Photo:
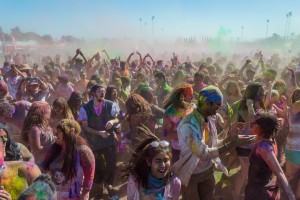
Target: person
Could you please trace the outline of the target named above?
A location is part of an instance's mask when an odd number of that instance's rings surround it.
[[[53,105],[51,113],[50,126],[52,127],[56,127],[60,120],[61,121],[63,119],[74,119],[72,112],[68,105],[66,100],[62,97],[58,97],[53,103]]]
[[[62,97],[66,99],[66,100],[70,98],[71,94],[74,90],[70,83],[69,84],[69,80],[67,76],[58,76],[58,82],[56,90],[57,97]]]
[[[87,76],[86,72],[82,71],[80,73],[80,79],[74,86],[74,90],[77,91],[78,91],[82,93],[86,90],[87,85],[89,81],[87,80]]]
[[[25,79],[24,81],[21,85],[21,95],[20,99],[22,99],[30,102],[39,101],[46,101],[46,98],[49,92],[48,87],[48,85],[43,82],[40,78],[32,77]]]
[[[204,82],[205,74],[203,72],[199,71],[200,72],[196,72],[194,75],[194,82],[193,89],[195,97],[198,98],[199,93],[203,88],[207,86]]]
[[[150,132],[151,131],[144,126],[140,126],[139,131],[146,132],[142,134],[148,134],[149,136],[140,142],[140,143],[134,151],[130,160],[124,172],[123,177],[128,178],[127,193],[127,200],[152,199],[179,200],[181,185],[180,181],[171,171],[171,153],[169,147],[169,143],[166,141],[161,141]]]
[[[32,154],[30,152],[23,144],[15,142],[15,141],[10,133],[9,134],[8,128],[7,126],[1,123],[0,124],[0,137],[2,140],[5,147],[5,150],[6,152],[4,160],[7,161],[15,161],[19,160],[28,161],[34,162],[34,158]]]
[[[13,103],[3,102],[0,103],[0,121],[10,126],[10,128],[14,127],[14,131],[13,134],[14,136],[20,134],[23,127],[25,117],[26,117],[29,110],[31,106],[31,104],[30,102],[21,100]]]
[[[5,146],[2,139],[0,141],[0,180],[2,188],[0,190],[0,195],[11,196],[11,199],[17,199],[20,194],[28,187],[28,185],[32,184],[35,179],[41,174],[40,170],[36,164],[32,162],[18,161],[5,161],[4,159],[6,155]]]
[[[83,97],[82,93],[75,91],[73,91],[68,101],[67,100],[68,105],[72,112],[72,114],[75,120],[79,119],[78,118],[80,109],[83,104]]]
[[[254,137],[239,137],[235,135],[239,130],[237,125],[232,128],[228,137],[223,140],[226,141],[230,141],[224,144],[222,140],[217,141],[217,136],[215,130],[215,125],[211,119],[210,116],[216,115],[216,112],[222,104],[223,96],[220,90],[216,87],[211,85],[204,88],[200,91],[197,107],[193,112],[182,119],[177,128],[180,149],[181,153],[178,161],[173,164],[172,170],[177,177],[181,180],[183,199],[191,199],[195,200],[204,199],[213,199],[213,195],[215,186],[215,181],[213,173],[214,171],[212,160],[222,154],[228,152],[234,147],[249,143],[253,141]],[[229,137],[232,140],[228,140]]]
[[[23,140],[29,147],[35,159],[35,163],[40,164],[44,159],[46,153],[51,145],[54,141],[52,128],[49,125],[51,110],[50,105],[46,102],[36,101],[31,106],[25,119],[21,135]]]
[[[8,93],[8,88],[7,84],[4,80],[2,76],[0,76],[0,102],[2,102],[7,101]]]
[[[11,69],[3,76],[4,81],[6,81],[8,88],[9,94],[14,98],[12,99],[16,99],[16,95],[19,89],[21,83],[26,77],[26,75],[20,71],[18,70],[16,65],[11,65]]]
[[[244,135],[251,135],[250,130],[250,122],[252,122],[254,118],[256,113],[264,110],[264,90],[261,84],[257,82],[254,82],[249,84],[246,88],[243,98],[239,101],[235,102],[232,106],[234,121],[246,124],[239,134]],[[238,199],[239,199],[242,194],[243,188],[245,185],[247,180],[249,165],[249,156],[252,149],[252,145],[237,147],[236,151],[239,158],[239,162],[241,166],[241,169],[239,173],[239,180],[235,182],[235,188],[234,186],[233,196]]]
[[[171,89],[166,80],[164,73],[160,72],[156,72],[158,73],[155,73],[154,77],[157,84],[156,94],[158,102],[158,106],[161,107],[163,106],[163,102],[164,102],[166,96],[170,93]]]
[[[92,86],[91,91],[93,98],[88,103],[83,105],[80,109],[78,120],[82,125],[84,132],[85,137],[87,140],[94,154],[96,162],[95,177],[93,187],[91,193],[91,197],[100,198],[103,193],[103,183],[105,183],[109,192],[113,195],[113,186],[114,175],[116,168],[116,150],[115,141],[114,128],[119,122],[117,117],[118,111],[114,103],[108,100],[105,100],[105,93],[106,91],[103,85],[96,84]]]
[[[277,152],[277,147],[273,135],[278,129],[278,122],[275,116],[269,113],[259,113],[257,117],[251,124],[251,133],[257,136],[254,146],[249,159],[250,163],[248,177],[248,182],[246,186],[245,193],[245,200],[254,200],[275,199],[279,199],[279,189],[275,182],[272,178],[274,173],[276,175],[277,179],[280,184],[282,189],[286,193],[287,199],[292,200],[296,199],[291,188],[288,183],[287,179],[277,160],[276,156]]]
[[[180,84],[172,90],[170,94],[167,97],[164,103],[165,115],[164,113],[163,124],[163,128],[164,136],[167,140],[171,142],[172,156],[172,163],[176,162],[179,158],[180,150],[178,140],[178,136],[177,131],[176,129],[181,120],[182,119],[189,114],[193,112],[193,105],[191,104],[193,97],[193,90],[192,85],[188,84]]]
[[[34,182],[25,190],[22,193],[18,198],[18,200],[28,200],[32,199],[39,200],[55,200],[57,199],[56,190],[54,183],[51,181],[51,177],[47,174],[41,174],[40,176],[36,178]]]
[[[86,141],[79,135],[81,131],[80,125],[75,120],[69,119],[64,119],[59,122],[57,126],[57,130],[55,134],[55,142],[50,148],[46,155],[45,160],[42,165],[42,169],[50,173],[53,181],[55,183],[57,191],[57,198],[66,200],[69,199],[78,199],[89,200],[89,191],[91,190],[93,182],[95,169],[95,159],[93,154],[91,150],[87,145]]]

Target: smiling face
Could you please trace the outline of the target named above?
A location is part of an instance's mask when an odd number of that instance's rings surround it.
[[[5,150],[8,139],[6,131],[2,129],[0,129],[0,139],[1,139],[0,141],[3,145],[4,158],[6,154],[6,151]]]
[[[57,130],[54,134],[55,138],[55,142],[59,145],[63,146],[65,143],[65,142],[63,138],[63,131],[59,129],[57,129]]]
[[[169,155],[165,152],[162,151],[153,158],[151,163],[152,164],[148,163],[151,167],[151,172],[154,177],[158,179],[160,179],[165,178],[170,171],[170,159]]]
[[[94,98],[99,102],[103,102],[104,100],[106,91],[105,88],[100,87],[98,88],[97,89],[94,93]]]

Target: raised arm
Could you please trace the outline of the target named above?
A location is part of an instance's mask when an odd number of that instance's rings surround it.
[[[128,66],[130,66],[130,60],[132,56],[133,54],[134,56],[134,52],[133,52],[130,54],[129,55],[126,62],[127,62]]]
[[[101,51],[104,52],[106,56],[109,61],[111,60],[106,50]]]
[[[244,78],[244,72],[246,68],[248,65],[249,63],[250,65],[251,61],[250,59],[247,59],[245,63],[240,70],[239,73],[240,80],[243,80]]]
[[[80,53],[80,49],[78,49],[77,48],[76,53],[72,59],[70,63],[71,67],[72,65],[73,67],[75,60]]]

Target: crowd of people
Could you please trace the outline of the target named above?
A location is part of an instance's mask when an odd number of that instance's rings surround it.
[[[219,54],[204,57],[200,60],[181,62],[180,55],[172,54],[168,60],[155,60],[149,53],[144,56],[138,51],[132,52],[125,62],[119,58],[111,58],[105,50],[96,53],[89,58],[78,48],[73,57],[65,58],[59,55],[44,57],[40,59],[31,58],[30,54],[7,56],[0,73],[0,198],[5,200],[16,199],[61,200],[116,199],[197,200],[228,199],[245,200],[286,199],[291,200],[300,199],[300,129],[299,124],[300,115],[300,55],[285,59],[278,54],[264,56],[262,52],[257,52],[252,55],[223,56]],[[116,187],[118,183],[126,184],[127,189],[125,193]]]

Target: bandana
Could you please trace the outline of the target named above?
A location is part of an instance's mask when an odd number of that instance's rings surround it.
[[[210,85],[211,86],[208,86],[204,88],[200,91],[199,97],[199,101],[204,102],[222,102],[223,100],[223,96],[221,92],[218,87]]]

